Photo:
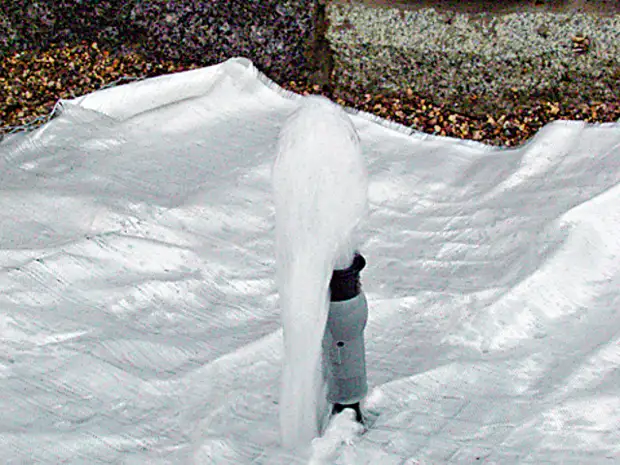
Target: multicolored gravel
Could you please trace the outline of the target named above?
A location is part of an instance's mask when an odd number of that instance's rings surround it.
[[[53,46],[42,51],[28,51],[15,53],[5,58],[0,68],[0,136],[15,131],[33,128],[47,121],[58,100],[85,94],[101,88],[134,80],[201,67],[199,63],[156,61],[147,58],[131,47],[126,47],[120,52],[109,51],[95,43],[84,42],[71,46]],[[568,106],[556,101],[534,100],[517,106],[516,110],[508,114],[499,112],[482,116],[457,112],[444,106],[434,104],[431,97],[418,95],[410,90],[401,93],[381,94],[356,93],[352,90],[326,91],[311,84],[309,79],[300,79],[293,81],[278,82],[282,87],[300,94],[320,93],[344,105],[368,112],[430,134],[482,141],[491,145],[514,146],[521,144],[546,124],[557,119],[581,120],[589,122],[614,122],[620,120],[620,102],[591,102],[587,105]]]

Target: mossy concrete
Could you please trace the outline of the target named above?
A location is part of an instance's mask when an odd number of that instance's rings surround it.
[[[438,102],[475,113],[501,109],[509,111],[514,105],[538,97],[569,103],[590,102],[594,100],[615,101],[620,100],[620,14],[605,14],[567,10],[557,11],[528,9],[510,12],[473,12],[469,10],[427,7],[407,8],[382,8],[354,2],[331,2],[327,9],[329,24],[327,37],[333,51],[333,85],[337,88],[355,88],[361,91],[401,91],[409,88]]]

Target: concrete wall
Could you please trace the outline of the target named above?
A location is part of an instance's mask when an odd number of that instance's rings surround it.
[[[81,40],[96,41],[114,51],[130,43],[152,59],[169,59],[209,65],[233,56],[245,56],[275,80],[308,79],[318,84],[359,92],[412,89],[437,101],[479,112],[489,108],[509,110],[515,99],[528,100],[537,95],[565,102],[596,100],[618,100],[620,75],[620,0],[259,0],[117,0],[84,1],[80,0],[0,0],[0,58],[13,51],[45,48],[52,43],[71,43]]]
[[[336,88],[358,87],[359,91],[400,90],[409,88],[445,104],[480,113],[499,108],[508,111],[517,102],[525,102],[538,97],[569,103],[587,102],[593,100],[618,101],[620,97],[620,1],[556,0],[511,1],[499,2],[484,0],[466,2],[445,0],[409,1],[402,0],[350,1],[341,0],[328,3],[326,12],[328,23],[327,37],[333,52],[332,80]]]

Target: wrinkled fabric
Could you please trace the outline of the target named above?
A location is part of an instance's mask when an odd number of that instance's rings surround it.
[[[365,348],[369,391],[363,407],[369,416],[369,430],[360,437],[347,418],[340,419],[307,450],[285,451],[279,445],[278,404],[282,356],[280,313],[274,277],[274,222],[270,170],[280,127],[300,100],[275,86],[244,60],[232,60],[216,66],[124,85],[63,102],[61,114],[33,133],[10,136],[0,143],[0,463],[255,464],[330,463],[338,464],[391,463],[608,463],[620,455],[620,399],[618,395],[620,352],[620,125],[561,121],[548,125],[523,147],[504,149],[426,135],[362,114],[352,114],[368,168],[370,210],[360,250],[369,262],[362,279],[369,309]]]

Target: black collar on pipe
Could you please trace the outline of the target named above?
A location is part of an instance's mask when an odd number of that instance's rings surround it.
[[[356,252],[353,262],[350,267],[340,270],[334,270],[331,278],[330,287],[331,295],[330,300],[333,302],[343,301],[351,299],[355,297],[361,293],[360,272],[366,266],[366,261],[362,255]]]

